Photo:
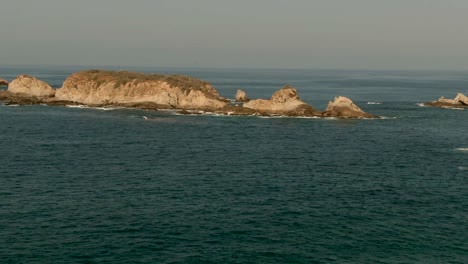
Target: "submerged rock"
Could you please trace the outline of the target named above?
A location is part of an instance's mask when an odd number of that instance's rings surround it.
[[[314,116],[319,113],[310,105],[302,101],[299,97],[296,89],[287,85],[279,90],[275,92],[272,96],[270,100],[260,99],[251,100],[243,105],[243,107],[259,111],[268,114],[292,116]]]
[[[9,82],[4,79],[0,78],[0,86],[8,86],[9,83],[7,83]]]
[[[436,101],[423,103],[425,104],[423,105],[435,107],[450,108],[468,108],[468,97],[461,93],[458,93],[454,99],[450,99],[443,97],[440,98]]]
[[[236,94],[235,98],[237,102],[247,102],[251,100],[249,99],[244,91],[240,89],[238,89],[236,93]]]
[[[329,102],[324,115],[335,117],[350,118],[376,118],[376,116],[365,112],[351,101],[348,97],[339,96],[335,97],[333,102]]]
[[[26,75],[21,75],[14,79],[8,86],[8,90],[10,93],[28,97],[53,97],[55,94],[55,90],[51,86],[44,82],[32,76]]]
[[[124,71],[112,71],[90,70],[75,73],[68,77],[65,81],[62,88],[58,89],[56,95],[56,100],[61,100],[77,102],[90,105],[109,104],[128,104],[151,103],[165,107],[181,109],[201,109],[199,108],[218,109],[224,107],[227,103],[211,85],[204,81],[187,76],[175,75],[146,74]]]

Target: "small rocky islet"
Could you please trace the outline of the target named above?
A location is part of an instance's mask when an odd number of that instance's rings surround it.
[[[8,90],[0,91],[0,100],[8,104],[28,105],[35,104],[58,105],[118,106],[157,110],[172,109],[182,114],[188,114],[208,112],[229,115],[284,116],[307,117],[368,118],[378,118],[378,116],[364,112],[348,98],[339,96],[329,103],[325,111],[318,110],[309,104],[301,100],[295,88],[288,85],[273,93],[270,99],[250,99],[244,91],[238,90],[234,100],[230,100],[223,97],[208,82],[188,76],[178,75],[145,74],[136,72],[122,71],[88,70],[75,73],[66,78],[61,88],[55,89],[48,84],[32,76],[26,75],[21,75],[9,83],[4,80],[0,79],[0,85],[8,85]]]
[[[458,109],[464,109],[468,108],[468,97],[461,93],[458,93],[454,99],[451,99],[443,97],[440,98],[436,101],[429,102],[423,103],[424,106],[437,107],[441,108]]]

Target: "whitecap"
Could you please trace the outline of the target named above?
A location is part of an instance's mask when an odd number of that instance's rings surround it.
[[[89,106],[83,105],[65,105],[66,107],[71,108],[91,108]]]
[[[91,109],[107,111],[121,109],[121,107],[93,107],[86,105],[65,105],[66,107],[71,108],[87,109]]]
[[[123,108],[117,107],[90,107],[93,109],[101,110],[105,111],[116,110],[121,109]]]
[[[468,170],[468,167],[464,166],[459,166],[458,169],[463,171]]]
[[[423,103],[417,103],[418,106],[423,107],[428,107]]]
[[[468,151],[468,148],[457,148],[454,150],[459,151]]]
[[[383,103],[379,102],[373,102],[371,101],[366,103],[369,105],[379,105]]]

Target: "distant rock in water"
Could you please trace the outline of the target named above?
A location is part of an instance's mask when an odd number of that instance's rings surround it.
[[[0,86],[8,86],[9,83],[7,83],[9,82],[4,79],[0,78]]]
[[[461,93],[458,93],[456,97],[454,99],[450,99],[443,97],[440,98],[436,101],[424,103],[425,106],[439,107],[444,108],[468,108],[468,97]]]
[[[53,97],[56,90],[46,83],[32,76],[26,75],[20,75],[13,80],[8,86],[8,91],[13,94],[16,94],[28,97]]]
[[[296,89],[287,85],[279,90],[275,92],[272,96],[270,100],[260,99],[251,100],[243,105],[243,107],[255,110],[269,114],[285,115],[290,116],[313,116],[317,114],[317,111],[310,105],[302,101],[299,97]]]
[[[247,102],[251,100],[249,99],[244,91],[240,89],[238,89],[236,93],[236,94],[235,98],[237,102]]]
[[[146,74],[124,71],[111,71],[89,70],[72,74],[63,82],[63,87],[57,90],[56,95],[56,100],[71,101],[90,105],[109,104],[129,104],[150,103],[173,108],[184,109],[218,109],[224,107],[227,103],[225,99],[220,96],[217,90],[212,87],[209,83],[192,77],[177,75]]]
[[[330,100],[326,109],[325,115],[334,117],[353,118],[376,118],[376,116],[365,112],[351,101],[349,98],[341,96],[337,96],[332,103]]]

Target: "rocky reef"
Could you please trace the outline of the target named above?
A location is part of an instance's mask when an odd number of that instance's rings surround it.
[[[15,78],[8,86],[8,91],[13,94],[22,95],[26,97],[43,97],[41,98],[53,97],[55,94],[55,90],[49,85],[43,81],[31,76],[27,75],[20,75]]]
[[[28,75],[21,75],[9,84],[8,91],[0,91],[0,99],[8,104],[18,104],[22,105],[37,104],[58,105],[81,104],[93,106],[122,106],[136,108],[157,110],[162,109],[176,109],[182,114],[198,114],[208,112],[230,115],[287,116],[317,117],[360,118],[374,118],[375,116],[364,112],[349,99],[345,97],[337,97],[334,102],[330,102],[326,111],[319,111],[300,99],[296,89],[288,85],[273,93],[270,99],[249,99],[244,91],[238,90],[236,94],[236,102],[243,102],[243,104],[230,104],[228,100],[220,96],[217,90],[208,83],[198,79],[181,75],[146,74],[124,71],[113,71],[89,70],[75,73],[66,78],[62,87],[56,90],[44,82]]]
[[[423,104],[426,106],[436,107],[447,108],[468,108],[468,97],[461,93],[458,93],[454,99],[450,99],[443,97],[439,98],[437,101],[427,102]]]

